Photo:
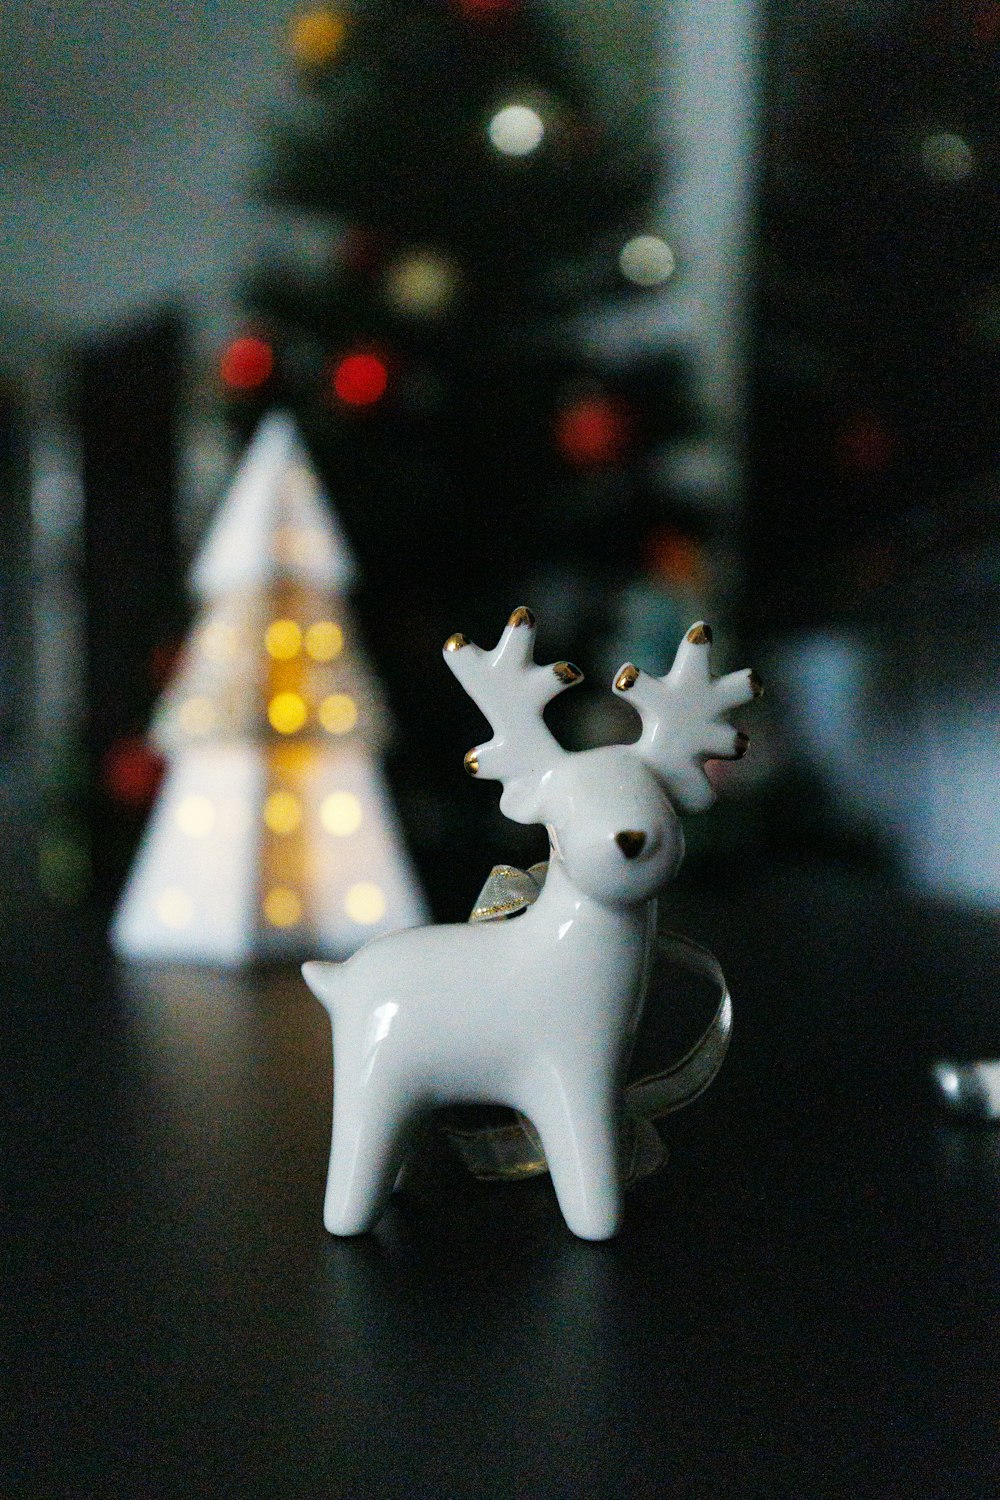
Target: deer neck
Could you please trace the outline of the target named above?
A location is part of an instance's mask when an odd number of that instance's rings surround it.
[[[595,953],[603,958],[614,955],[615,962],[623,966],[623,981],[634,978],[637,983],[647,974],[655,932],[656,897],[632,907],[612,907],[601,904],[581,891],[570,878],[562,861],[554,853],[550,859],[543,889],[528,914],[537,926],[546,930],[553,929],[556,937],[584,948],[592,947]]]

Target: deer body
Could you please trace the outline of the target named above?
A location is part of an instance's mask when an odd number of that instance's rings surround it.
[[[545,701],[580,676],[564,662],[545,669],[531,661],[532,617],[522,610],[515,612],[495,652],[485,653],[454,636],[446,648],[453,670],[494,723],[495,739],[466,758],[467,769],[504,778],[503,810],[519,821],[546,823],[552,843],[548,877],[536,902],[516,920],[413,929],[376,939],[344,964],[307,963],[303,976],[332,1016],[334,1053],[333,1138],[323,1221],[332,1233],[349,1236],[371,1228],[388,1201],[419,1115],[444,1104],[487,1101],[511,1106],[529,1118],[540,1136],[561,1210],[571,1231],[595,1241],[615,1234],[622,1214],[618,1148],[622,1085],[644,996],[655,926],[656,892],[675,874],[683,853],[683,836],[664,775],[631,745],[568,754],[554,741],[540,718]],[[739,744],[732,726],[711,723],[728,737],[700,735],[718,755]],[[745,701],[756,689],[744,672],[736,696],[731,678],[726,700]],[[616,680],[619,692],[636,687],[642,675],[627,667]],[[691,770],[685,754],[679,779]]]

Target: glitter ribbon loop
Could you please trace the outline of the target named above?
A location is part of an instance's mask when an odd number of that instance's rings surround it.
[[[709,951],[679,934],[666,934],[657,939],[657,960],[707,983],[716,999],[716,1011],[704,1032],[687,1053],[678,1060],[629,1080],[624,1090],[621,1146],[623,1171],[627,1184],[656,1171],[666,1162],[666,1150],[652,1122],[691,1104],[708,1088],[722,1067],[731,1038],[733,1010],[728,987],[719,963]],[[531,1122],[517,1112],[494,1109],[483,1123],[471,1123],[467,1113],[445,1112],[441,1127],[470,1172],[481,1180],[511,1180],[537,1175],[548,1170],[540,1140]],[[507,864],[493,867],[469,917],[472,922],[507,920],[520,914],[538,898],[545,881],[548,864],[543,862],[523,871]]]

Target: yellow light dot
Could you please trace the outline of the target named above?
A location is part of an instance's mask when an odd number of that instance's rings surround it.
[[[291,734],[302,728],[308,717],[308,712],[305,702],[299,694],[290,691],[276,694],[269,702],[267,712],[270,724],[278,733]]]
[[[291,833],[300,825],[302,818],[302,810],[300,801],[293,793],[283,790],[276,790],[266,798],[263,816],[267,828],[275,834],[284,835]]]
[[[676,268],[676,261],[673,250],[662,238],[652,235],[640,235],[632,238],[623,247],[619,256],[619,266],[624,276],[636,285],[647,287],[657,286],[668,280]]]
[[[488,124],[488,135],[491,143],[497,151],[506,156],[519,157],[528,155],[540,145],[544,135],[544,125],[541,117],[536,110],[527,105],[512,104],[496,112]]]
[[[323,699],[319,706],[318,715],[321,725],[328,733],[339,735],[347,733],[354,728],[357,721],[357,708],[354,700],[349,694],[339,693],[330,695]]]
[[[358,828],[362,820],[362,808],[359,799],[351,793],[341,791],[330,794],[323,800],[320,810],[320,820],[325,829],[332,834],[340,836],[348,836]]]
[[[215,708],[211,700],[204,696],[195,696],[186,700],[180,707],[179,717],[182,728],[190,735],[201,735],[207,733],[214,725],[216,718]]]
[[[284,928],[292,926],[299,922],[302,916],[302,902],[298,894],[289,887],[275,886],[268,891],[263,900],[263,909],[266,919],[272,926]]]
[[[456,275],[452,261],[433,251],[411,253],[398,261],[388,274],[387,289],[393,302],[406,312],[416,315],[433,315],[442,311],[451,300],[455,289]]]
[[[360,882],[350,887],[345,898],[345,910],[352,921],[362,925],[369,925],[377,922],[383,917],[386,907],[385,897],[380,887],[372,882]]]
[[[265,633],[265,648],[275,660],[290,660],[299,652],[302,642],[302,633],[298,623],[289,619],[279,619],[271,622]]]
[[[303,11],[292,20],[289,30],[289,47],[293,56],[300,65],[308,67],[320,67],[333,60],[342,46],[347,29],[344,19],[333,10],[324,6]]]
[[[205,626],[200,637],[200,645],[202,653],[211,660],[218,661],[227,660],[235,654],[237,646],[237,632],[233,626],[219,622],[214,622]]]
[[[190,924],[194,915],[194,908],[190,897],[181,887],[170,886],[163,889],[158,896],[156,903],[156,913],[162,925],[175,929],[180,929]]]
[[[315,660],[323,662],[335,659],[341,652],[344,642],[343,631],[339,625],[332,621],[324,620],[316,622],[309,626],[305,634],[305,648],[308,655]]]
[[[201,795],[191,795],[182,799],[176,809],[176,821],[183,832],[193,838],[202,838],[211,832],[216,822],[216,813],[214,805],[208,797]]]

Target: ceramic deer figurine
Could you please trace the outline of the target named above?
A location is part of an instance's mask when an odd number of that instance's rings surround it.
[[[614,690],[638,708],[643,728],[638,742],[573,752],[564,751],[543,722],[544,705],[583,675],[567,661],[544,667],[533,662],[534,620],[527,608],[515,609],[496,647],[488,652],[454,634],[444,645],[445,661],[492,725],[493,737],[464,758],[471,775],[502,781],[501,811],[516,822],[546,825],[551,845],[548,875],[538,900],[517,920],[409,929],[376,939],[344,963],[305,963],[303,976],[332,1017],[335,1073],[332,1147],[323,1220],[334,1235],[353,1235],[370,1229],[387,1203],[420,1114],[446,1104],[489,1101],[509,1106],[529,1117],[541,1139],[560,1207],[570,1230],[584,1239],[605,1240],[619,1228],[623,1200],[618,1157],[622,1086],[644,994],[654,935],[656,894],[676,873],[685,848],[678,813],[703,811],[715,800],[703,763],[743,756],[749,741],[723,717],[760,693],[759,681],[749,669],[714,679],[709,670],[710,629],[702,623],[689,629],[668,675],[659,679],[626,664],[615,677]]]

